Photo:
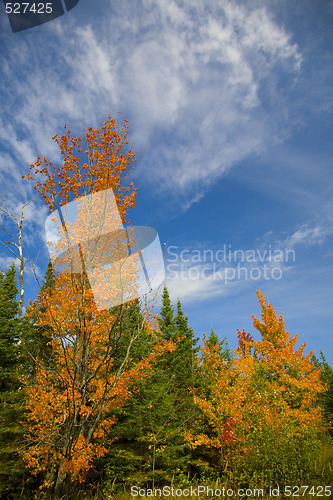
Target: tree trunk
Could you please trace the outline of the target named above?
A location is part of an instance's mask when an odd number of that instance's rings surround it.
[[[20,223],[18,229],[18,244],[19,242],[18,248],[19,252],[20,268],[19,274],[20,288],[19,313],[18,314],[19,319],[21,319],[23,314],[24,294],[24,279],[23,275],[24,271],[24,260],[22,244],[22,226],[24,218],[23,207],[22,210],[22,214]]]
[[[57,477],[54,489],[54,498],[60,498],[64,495],[65,491],[66,481],[66,475],[63,471],[62,464],[63,466],[63,462],[62,461],[59,463]]]

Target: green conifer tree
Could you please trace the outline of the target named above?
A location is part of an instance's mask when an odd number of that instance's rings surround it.
[[[0,374],[0,389],[1,393],[17,389],[18,384],[17,375],[17,370],[19,355],[19,351],[17,346],[19,339],[19,330],[17,321],[15,319],[18,312],[18,303],[15,298],[18,292],[16,281],[14,263],[12,265],[5,274],[0,270],[0,360],[1,369]]]
[[[28,318],[23,318],[23,333],[22,340],[25,353],[25,372],[33,378],[35,375],[35,369],[36,363],[42,361],[45,366],[52,363],[52,350],[49,344],[52,337],[53,327],[50,325],[36,326],[37,316]],[[51,260],[49,260],[46,272],[38,294],[44,298],[43,304],[40,309],[42,313],[46,311],[48,297],[52,292],[55,281],[55,275]]]
[[[128,402],[116,415],[118,419],[110,435],[110,439],[117,439],[111,446],[106,466],[106,474],[110,483],[124,480],[129,484],[153,485],[163,484],[187,469],[189,456],[183,435],[186,423],[192,415],[191,408],[193,397],[190,390],[193,385],[193,367],[196,351],[194,347],[195,341],[193,331],[188,326],[188,320],[184,315],[179,301],[176,318],[166,286],[163,291],[161,312],[158,320],[160,333],[164,339],[173,341],[177,346],[176,350],[165,354],[159,358],[154,368],[155,372],[151,377],[142,381],[136,388],[134,394]],[[139,349],[152,350],[156,338],[141,337],[141,341],[134,352],[139,352]],[[126,331],[126,325],[130,326],[130,318],[125,319],[122,331]],[[180,354],[176,355],[178,349]]]
[[[321,356],[319,360],[313,356],[313,363],[315,367],[320,367],[322,371],[321,376],[321,380],[326,388],[326,392],[324,392],[319,395],[319,401],[321,405],[324,410],[324,414],[328,424],[330,434],[333,438],[333,369],[328,363],[322,351],[320,351]]]
[[[177,307],[177,313],[174,320],[175,326],[175,335],[177,339],[178,347],[174,353],[174,374],[178,392],[182,400],[187,402],[193,400],[194,388],[195,390],[197,375],[197,360],[198,348],[196,345],[199,339],[194,337],[193,329],[188,326],[188,317],[185,317],[180,300],[178,298]]]
[[[169,293],[166,286],[164,286],[162,297],[162,304],[161,311],[159,319],[159,326],[164,338],[167,340],[174,340],[175,333],[174,314],[174,310],[172,307],[170,298]]]
[[[211,331],[209,336],[208,339],[208,345],[211,346],[218,346],[218,351],[222,359],[224,359],[228,363],[231,359],[231,354],[228,345],[227,338],[225,337],[221,340],[220,341],[218,336],[213,329],[213,327],[211,327]]]
[[[24,391],[20,377],[21,376],[24,356],[21,341],[22,321],[17,318],[19,304],[16,298],[18,291],[16,281],[16,273],[14,263],[6,272],[0,271],[0,498],[17,498],[27,475],[23,464],[17,453],[17,447],[22,444],[23,429],[19,422],[22,418],[24,403]]]

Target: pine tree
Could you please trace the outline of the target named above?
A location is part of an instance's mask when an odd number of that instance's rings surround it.
[[[0,364],[1,368],[0,375],[0,389],[1,393],[17,389],[18,382],[17,379],[18,352],[17,344],[19,339],[19,333],[18,324],[15,320],[18,310],[18,303],[15,298],[18,292],[15,275],[15,268],[13,263],[5,275],[0,270],[0,358]]]
[[[145,381],[136,381],[135,387],[131,386],[133,394],[123,407],[115,408],[107,418],[116,418],[116,424],[112,426],[104,444],[108,450],[107,456],[94,462],[94,468],[89,474],[87,481],[94,483],[98,480],[97,471],[102,471],[102,475],[106,484],[117,482],[130,481],[136,479],[142,473],[149,450],[141,441],[144,435],[147,423],[143,415],[146,410],[147,403],[141,390],[145,385]],[[140,306],[139,300],[113,307],[110,311],[116,318],[110,342],[112,342],[114,355],[113,366],[118,370],[125,357],[132,337],[138,332],[138,335],[131,347],[130,356],[128,360],[128,367],[132,366],[139,362],[151,352],[155,344],[153,336],[148,332]]]
[[[170,298],[169,293],[166,286],[164,286],[162,297],[162,304],[161,311],[159,319],[159,326],[164,338],[167,340],[174,340],[175,325],[174,322],[174,311],[172,307]]]
[[[20,424],[22,417],[24,402],[24,391],[21,386],[20,377],[22,373],[23,355],[23,348],[20,342],[22,327],[22,321],[17,318],[19,304],[16,298],[18,291],[16,281],[16,273],[14,263],[5,274],[0,270],[0,498],[17,498],[20,486],[25,478],[23,464],[17,454],[17,449],[22,440],[23,430]]]
[[[219,343],[219,339],[217,335],[213,329],[213,327],[211,327],[211,331],[209,336],[208,338],[208,342],[209,346],[218,345]]]
[[[163,360],[164,365],[163,369],[169,372],[170,378],[174,380],[174,390],[180,391],[183,396],[190,391],[191,387],[193,391],[195,374],[194,371],[195,360],[198,350],[195,346],[199,339],[194,337],[194,332],[188,325],[188,318],[184,314],[180,300],[177,301],[177,313],[174,317],[174,310],[171,304],[169,293],[165,285],[163,292],[161,312],[159,319],[159,326],[163,336],[167,340],[172,340],[177,346],[176,350],[166,356]]]
[[[211,331],[209,336],[208,339],[208,346],[210,347],[214,346],[218,346],[218,351],[222,359],[224,359],[228,363],[231,359],[231,354],[229,349],[228,346],[227,338],[225,337],[221,340],[220,341],[218,335],[214,332],[213,327],[211,327]]]
[[[109,448],[110,452],[106,458],[107,483],[138,484],[158,485],[166,481],[170,482],[177,469],[186,468],[186,463],[183,452],[184,443],[181,434],[179,411],[181,405],[177,400],[177,394],[174,390],[174,382],[167,371],[163,370],[166,354],[155,365],[155,373],[149,378],[138,383],[132,396],[124,407],[115,412],[117,421],[110,434],[110,441],[116,439]],[[155,341],[146,339],[150,350]]]
[[[148,354],[149,350],[147,339],[148,332],[145,323],[144,317],[141,310],[139,300],[137,299],[134,301],[112,308],[112,312],[116,317],[112,338],[111,340],[114,344],[113,353],[114,351],[114,366],[119,367],[126,355],[127,350],[133,336],[137,336],[131,347],[131,351],[129,363],[140,361],[142,357]]]
[[[195,369],[196,351],[193,331],[188,325],[188,319],[184,314],[179,300],[177,306],[177,313],[175,317],[168,291],[166,286],[163,291],[161,312],[158,319],[159,331],[154,332],[158,340],[159,335],[175,343],[176,349],[161,356],[155,364],[153,375],[139,384],[130,400],[116,415],[118,420],[109,439],[119,437],[112,445],[107,459],[106,472],[109,484],[120,480],[130,484],[153,485],[162,484],[175,478],[179,472],[187,472],[190,456],[183,435],[187,423],[193,416],[193,398],[191,391],[195,377]],[[152,336],[141,339],[140,348],[151,350],[156,339]],[[128,319],[124,322],[122,330],[126,332],[126,324],[130,324]],[[135,352],[139,352],[138,347],[133,346]]]
[[[51,259],[49,259],[48,265],[42,285],[41,290],[51,292],[53,287],[55,284],[55,274],[52,263]]]
[[[36,363],[42,362],[47,365],[52,363],[52,349],[50,345],[54,328],[50,325],[37,326],[38,316],[36,313],[28,318],[23,318],[24,327],[23,328],[23,345],[25,352],[26,373],[30,373],[30,377],[35,378]],[[48,298],[52,293],[52,289],[55,283],[55,273],[50,258],[39,293],[42,299],[39,311],[41,314],[45,314],[48,306]]]
[[[323,408],[325,417],[328,423],[330,433],[333,438],[333,370],[326,360],[324,355],[322,351],[320,351],[321,356],[319,360],[313,356],[314,359],[313,362],[316,367],[321,369],[321,381],[324,385],[327,390],[319,395],[319,403]]]
[[[198,351],[198,347],[195,347],[199,339],[194,337],[193,329],[188,326],[188,317],[185,317],[180,300],[178,298],[177,307],[177,313],[174,319],[175,329],[175,334],[177,338],[178,347],[174,353],[174,372],[177,389],[182,400],[187,402],[193,399],[194,388],[196,384],[196,359]]]
[[[151,381],[154,385],[155,390],[155,404],[151,400],[150,407],[150,419],[155,419],[157,429],[159,421],[160,431],[154,435],[152,442],[158,450],[160,446],[164,451],[156,454],[155,473],[155,480],[162,482],[166,474],[171,478],[176,478],[178,473],[185,474],[189,471],[189,465],[191,461],[190,451],[184,440],[184,433],[189,423],[195,417],[195,408],[193,398],[195,387],[197,383],[197,354],[198,350],[195,346],[198,340],[194,336],[194,332],[188,325],[188,319],[184,314],[180,300],[177,301],[177,311],[175,317],[167,288],[164,287],[159,325],[163,336],[173,341],[176,346],[175,350],[166,354],[160,359],[158,364],[159,370]],[[156,402],[156,395],[160,399]]]

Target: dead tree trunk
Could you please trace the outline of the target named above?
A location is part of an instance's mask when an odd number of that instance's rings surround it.
[[[24,283],[24,260],[22,238],[22,230],[24,218],[24,208],[32,201],[30,201],[21,207],[21,214],[20,218],[16,217],[13,213],[10,213],[6,206],[3,203],[0,207],[0,214],[4,217],[9,217],[16,224],[18,233],[16,237],[4,227],[0,225],[0,229],[4,231],[11,239],[8,241],[0,241],[0,243],[8,249],[19,261],[19,273],[20,293],[19,306],[18,317],[22,318],[23,313],[24,295],[25,290]]]

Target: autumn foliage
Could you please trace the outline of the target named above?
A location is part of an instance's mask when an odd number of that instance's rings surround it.
[[[299,446],[307,440],[310,434],[318,435],[325,426],[322,416],[322,410],[318,404],[318,395],[325,390],[320,380],[321,369],[315,367],[311,359],[313,352],[303,355],[306,343],[295,349],[297,335],[291,338],[285,328],[282,316],[278,317],[272,307],[258,290],[258,296],[262,309],[262,320],[253,317],[254,326],[261,334],[261,340],[255,341],[251,335],[238,329],[238,346],[231,360],[227,362],[220,356],[218,345],[211,345],[205,338],[200,366],[203,376],[207,381],[206,390],[198,391],[195,400],[205,418],[205,425],[202,421],[186,434],[191,447],[208,448],[215,451],[217,467],[227,470],[236,470],[243,474],[268,466],[273,473],[272,481],[278,479],[278,467],[281,471],[290,456],[290,445],[294,447]],[[289,477],[295,472],[288,470]],[[276,457],[271,453],[276,449]],[[267,459],[269,463],[262,463]]]
[[[118,127],[115,120],[110,115],[103,125],[101,130],[88,127],[83,141],[82,137],[73,137],[69,128],[65,125],[65,133],[59,137],[56,133],[53,139],[59,147],[62,158],[62,165],[56,166],[45,157],[38,156],[35,162],[30,165],[31,172],[22,176],[35,181],[34,188],[43,198],[50,211],[68,203],[72,199],[110,188],[114,191],[119,210],[123,223],[131,221],[126,220],[126,214],[129,207],[134,207],[136,191],[133,182],[126,182],[131,171],[131,164],[136,160],[136,153],[128,147],[127,135],[129,126],[126,119],[122,127]]]
[[[151,374],[156,357],[175,348],[171,342],[155,341],[151,351],[148,355],[135,363],[131,362],[131,346],[144,330],[154,336],[151,325],[152,319],[148,312],[140,317],[132,330],[127,347],[120,362],[116,358],[122,335],[122,315],[134,304],[120,305],[116,308],[99,310],[96,305],[83,260],[82,268],[73,273],[55,272],[52,287],[42,289],[35,302],[28,307],[27,316],[35,319],[35,325],[51,336],[48,344],[53,357],[48,363],[35,357],[36,373],[35,379],[27,388],[28,449],[23,452],[24,459],[35,474],[44,471],[44,486],[55,486],[55,495],[61,495],[67,482],[84,481],[94,459],[102,456],[108,451],[103,444],[103,439],[115,421],[111,411],[124,405],[136,383]],[[88,127],[85,139],[85,162],[80,161],[83,150],[80,137],[72,137],[66,127],[66,134],[53,138],[59,146],[64,163],[58,167],[52,166],[50,161],[39,157],[31,167],[37,177],[35,188],[42,196],[50,211],[62,206],[77,197],[112,188],[122,222],[126,223],[127,208],[134,206],[136,191],[131,183],[127,183],[130,162],[135,160],[135,155],[127,146],[126,134],[128,128],[127,121],[119,131],[114,120],[109,117],[100,131]],[[90,214],[86,211],[85,220],[81,220],[79,238],[89,237],[85,222]],[[104,218],[109,216],[107,209],[104,214]],[[27,174],[28,179],[33,179],[33,175]],[[65,227],[64,238],[69,230]]]
[[[35,475],[40,489],[48,488],[53,497],[72,498],[82,484],[96,479],[96,463],[101,471],[103,493],[113,495],[118,484],[147,486],[164,484],[166,479],[183,486],[192,481],[224,480],[230,485],[310,484],[314,473],[323,478],[326,470],[320,470],[327,425],[320,401],[327,388],[323,383],[323,371],[311,352],[305,355],[305,343],[296,348],[297,338],[286,331],[284,322],[261,292],[257,292],[262,311],[261,319],[253,318],[257,339],[249,333],[238,330],[238,347],[231,353],[212,331],[209,338],[204,337],[199,356],[197,341],[178,300],[176,316],[167,289],[163,292],[161,314],[156,316],[149,308],[141,309],[138,300],[100,308],[94,295],[94,286],[106,276],[109,287],[104,290],[106,305],[110,295],[117,295],[124,284],[136,286],[135,276],[122,264],[123,276],[118,285],[113,275],[106,275],[105,267],[112,256],[116,262],[123,262],[116,252],[127,254],[136,235],[128,229],[128,209],[135,206],[136,187],[128,179],[137,155],[128,147],[128,121],[121,127],[109,116],[100,130],[88,127],[83,137],[74,137],[66,125],[64,135],[52,137],[59,147],[62,160],[58,167],[39,155],[27,175],[51,212],[61,213],[67,203],[78,202],[76,222],[58,220],[62,238],[54,247],[60,256],[58,270],[49,263],[47,283],[41,286],[37,298],[27,309],[26,318],[39,344],[33,348],[31,341],[23,343],[29,356],[28,368],[19,381],[25,388],[24,445],[19,448],[26,467]],[[96,193],[107,193],[111,189],[115,198],[110,205],[102,203]],[[109,227],[114,229],[112,243],[106,236]],[[87,270],[94,263],[94,273]],[[96,257],[101,266],[95,266]]]
[[[52,362],[46,366],[38,361],[36,379],[28,390],[28,413],[30,446],[25,455],[26,463],[36,472],[48,469],[50,463],[61,463],[61,473],[70,476],[71,480],[83,481],[87,472],[91,466],[93,458],[103,455],[108,451],[99,443],[114,423],[111,410],[122,406],[131,393],[134,384],[150,374],[156,358],[166,350],[172,350],[172,344],[158,343],[148,357],[131,367],[130,360],[130,344],[120,367],[114,368],[114,357],[117,343],[121,337],[121,310],[114,313],[104,311],[100,314],[94,307],[94,301],[89,289],[83,292],[82,281],[65,274],[57,276],[51,294],[45,293],[29,308],[29,314],[38,316],[38,327],[53,325],[53,337],[50,343],[52,348]],[[133,334],[131,342],[138,336],[146,325],[146,321],[143,317]],[[51,486],[53,479],[52,475],[44,484]],[[47,304],[45,312],[40,312],[40,305]]]

